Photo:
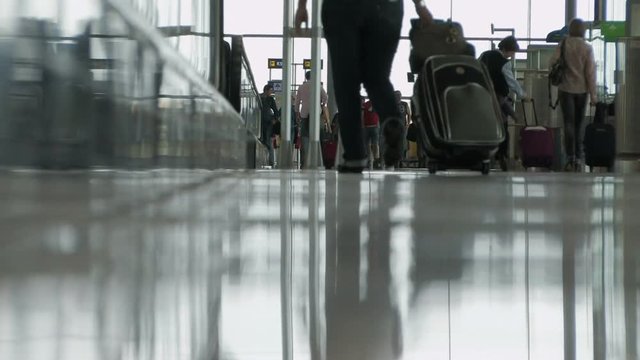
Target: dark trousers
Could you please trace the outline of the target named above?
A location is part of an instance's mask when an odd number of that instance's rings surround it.
[[[510,138],[508,124],[508,118],[511,117],[516,119],[516,115],[513,108],[513,104],[512,100],[508,97],[497,95],[503,118],[503,125],[504,129],[505,137],[504,141],[500,145],[498,151],[496,154],[497,159],[503,158],[507,159],[509,154],[509,144]]]
[[[368,157],[363,137],[363,127],[360,108],[360,86],[363,84],[376,110],[383,121],[390,117],[400,117],[400,113],[394,97],[394,89],[389,79],[392,64],[399,41],[403,14],[403,2],[400,0],[392,2],[388,0],[325,0],[322,11],[322,19],[331,59],[335,93],[340,116],[340,131],[343,142],[345,160],[360,160]]]
[[[270,121],[263,121],[261,125],[261,136],[260,141],[267,147],[268,153],[268,161],[270,166],[273,166],[275,158],[274,153],[272,135],[273,137],[273,123]]]
[[[559,91],[560,104],[564,121],[564,131],[565,151],[568,158],[574,160],[580,159],[582,154],[581,127],[585,116],[586,109],[587,94],[576,94]]]

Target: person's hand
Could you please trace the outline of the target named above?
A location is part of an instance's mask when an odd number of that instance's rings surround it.
[[[532,98],[530,97],[524,96],[526,97],[522,97],[521,101],[524,102],[531,102],[532,100]]]
[[[295,17],[295,29],[296,33],[300,33],[301,27],[302,27],[302,23],[304,23],[308,26],[309,22],[309,18],[308,13],[306,7],[299,6],[296,12]]]
[[[431,25],[433,22],[433,16],[426,6],[423,2],[419,2],[415,4],[416,10],[416,12],[421,21],[421,25],[424,27]]]

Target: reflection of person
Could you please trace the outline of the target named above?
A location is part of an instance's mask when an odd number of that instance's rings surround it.
[[[295,106],[296,117],[301,127],[301,138],[302,142],[301,151],[302,167],[304,167],[304,163],[306,160],[306,155],[308,151],[309,144],[310,124],[311,94],[312,94],[311,81],[311,72],[308,70],[305,74],[305,81],[298,89],[294,104]],[[321,105],[327,104],[328,98],[326,91],[321,88]]]
[[[270,166],[274,166],[275,161],[274,156],[273,142],[272,141],[274,126],[277,120],[278,114],[277,104],[273,95],[273,85],[268,84],[263,87],[263,92],[260,96],[262,104],[261,127],[261,142],[267,147],[269,156],[268,161]]]
[[[338,360],[387,360],[399,358],[402,352],[402,337],[400,315],[392,294],[392,280],[390,266],[390,233],[391,229],[390,210],[395,204],[395,178],[386,177],[383,184],[383,197],[378,206],[369,215],[368,223],[370,236],[366,246],[366,255],[361,251],[359,211],[361,204],[360,182],[338,181],[338,197],[342,202],[337,208],[337,231],[333,239],[328,231],[327,246],[326,306],[327,336],[327,359]],[[364,287],[360,285],[361,278],[360,274],[363,255],[366,256],[367,270]]]
[[[385,144],[384,162],[389,166],[395,165],[401,157],[404,128],[393,96],[393,87],[389,79],[393,59],[399,42],[403,13],[403,1],[395,0],[325,0],[322,9],[322,17],[325,35],[330,52],[334,78],[336,100],[341,116],[340,132],[344,148],[343,161],[338,170],[344,172],[360,172],[367,166],[367,155],[362,135],[362,126],[360,116],[360,85],[363,84],[384,123],[382,128]],[[302,22],[309,22],[306,7],[307,0],[299,0],[296,16],[296,28],[300,29]],[[423,23],[428,24],[433,20],[422,0],[414,0],[417,12]]]
[[[513,59],[519,48],[516,38],[513,36],[508,36],[501,40],[498,46],[498,50],[490,50],[481,54],[479,60],[485,64],[488,70],[493,83],[495,92],[502,111],[505,134],[505,139],[501,144],[496,156],[503,171],[507,170],[508,147],[509,143],[508,117],[516,118],[511,99],[509,97],[510,90],[514,92],[524,101],[528,100],[527,95],[522,87],[515,77],[510,59]]]
[[[584,39],[586,27],[582,19],[573,19],[569,26],[569,36],[563,40],[550,60],[550,64],[555,63],[560,56],[560,50],[564,42],[564,57],[566,65],[565,76],[562,83],[558,86],[560,103],[564,121],[564,130],[565,150],[568,158],[565,169],[571,171],[579,169],[581,161],[581,145],[580,134],[581,126],[585,116],[588,94],[592,105],[598,101],[596,91],[596,68],[593,49]]]

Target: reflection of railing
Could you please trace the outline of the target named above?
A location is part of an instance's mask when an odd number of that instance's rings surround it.
[[[257,136],[260,132],[260,122],[261,110],[260,93],[257,88],[250,64],[244,48],[243,36],[233,36],[231,39],[231,54],[228,85],[229,89],[228,99],[244,120],[247,129]]]

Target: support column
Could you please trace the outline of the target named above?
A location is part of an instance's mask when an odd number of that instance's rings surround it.
[[[627,7],[626,18],[627,26],[626,24],[627,32],[627,36],[640,36],[640,0],[627,0]]]
[[[321,12],[322,0],[312,0],[312,35],[311,40],[312,44],[311,48],[312,52],[311,59],[312,57],[311,81],[312,85],[312,98],[310,112],[310,133],[309,148],[307,152],[305,164],[308,169],[316,169],[322,166],[322,156],[319,138],[320,128],[320,115],[321,109],[320,105],[321,87],[321,45],[322,35]]]
[[[568,25],[571,21],[573,19],[577,16],[577,1],[575,0],[565,0],[565,16],[566,24]]]
[[[293,140],[291,137],[291,109],[292,103],[291,99],[293,55],[292,49],[293,47],[292,30],[293,26],[293,0],[284,0],[283,31],[283,81],[282,104],[280,117],[281,125],[281,143],[278,155],[278,168],[283,169],[291,169],[293,166]]]
[[[607,20],[607,1],[605,0],[595,0],[594,3],[594,19],[592,20],[596,23],[599,23]]]
[[[223,0],[210,0],[209,7],[209,31],[210,47],[209,51],[210,57],[210,67],[209,80],[212,85],[218,89],[220,88],[221,80],[221,63],[222,37],[224,36],[223,19]]]

